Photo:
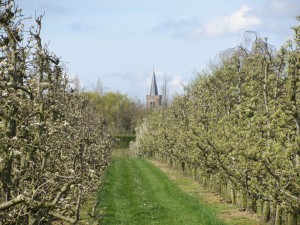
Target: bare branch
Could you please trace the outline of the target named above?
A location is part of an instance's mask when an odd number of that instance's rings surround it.
[[[25,201],[25,197],[21,195],[20,195],[15,198],[7,202],[0,204],[0,211],[7,209],[11,207],[19,204]]]

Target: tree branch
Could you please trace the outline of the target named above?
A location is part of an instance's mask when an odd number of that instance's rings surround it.
[[[0,211],[7,209],[11,207],[19,204],[25,201],[26,200],[24,196],[20,195],[15,198],[7,202],[1,203],[0,206]]]
[[[68,182],[70,183],[66,183],[57,194],[55,198],[52,202],[51,205],[54,206],[58,203],[63,194],[68,191],[69,188],[72,183],[73,182]]]
[[[65,220],[63,221],[69,222],[73,224],[76,223],[75,219],[67,217],[57,213],[50,213],[52,216],[58,219]]]

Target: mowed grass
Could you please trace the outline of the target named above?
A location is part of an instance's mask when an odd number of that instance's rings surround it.
[[[114,157],[104,179],[103,187],[98,196],[101,203],[97,210],[100,212],[105,210],[105,215],[101,224],[110,225],[119,224],[138,225],[153,224],[174,225],[178,224],[193,225],[220,225],[225,223],[216,218],[214,210],[208,206],[201,203],[198,200],[183,192],[162,172],[156,167],[147,161],[142,159],[126,157]]]
[[[231,225],[256,225],[261,224],[259,217],[255,214],[245,211],[240,211],[237,206],[231,204],[226,202],[218,193],[213,193],[209,190],[197,182],[191,177],[183,174],[181,171],[177,170],[162,162],[151,160],[150,162],[157,167],[162,171],[183,191],[194,197],[214,209],[218,217],[223,221]]]

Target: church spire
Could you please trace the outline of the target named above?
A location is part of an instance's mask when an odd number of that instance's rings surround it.
[[[158,95],[158,89],[157,87],[155,74],[154,69],[154,65],[153,67],[153,74],[151,86],[150,92],[150,96],[154,96]]]
[[[155,110],[160,108],[162,103],[162,95],[160,95],[158,94],[158,90],[156,80],[154,68],[154,65],[153,68],[153,73],[151,87],[150,91],[150,95],[148,95],[146,96],[147,106],[145,107],[153,109]]]

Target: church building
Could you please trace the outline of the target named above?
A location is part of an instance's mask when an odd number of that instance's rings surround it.
[[[162,103],[162,95],[160,95],[158,94],[158,90],[156,80],[154,69],[153,70],[152,82],[151,84],[150,95],[147,95],[146,98],[146,107],[148,108],[157,109],[161,107]]]

